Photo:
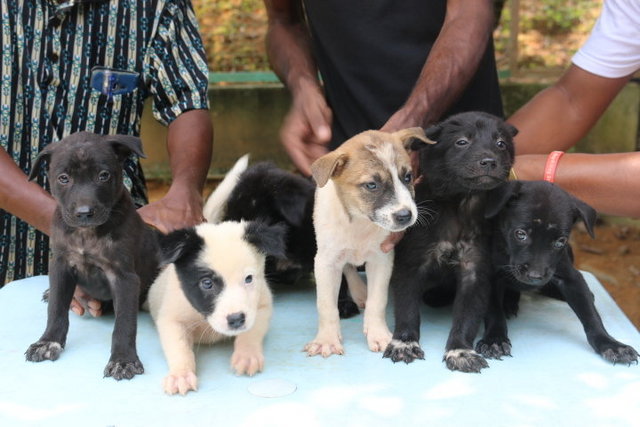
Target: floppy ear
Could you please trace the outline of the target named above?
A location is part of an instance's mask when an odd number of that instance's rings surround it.
[[[419,127],[412,127],[397,131],[392,134],[396,135],[402,142],[404,147],[407,151],[415,150],[414,145],[435,144],[436,142],[428,138],[427,137],[423,128]]]
[[[310,199],[304,192],[297,188],[287,189],[289,191],[279,191],[275,196],[275,200],[278,212],[284,217],[288,224],[299,226],[303,223],[305,216],[305,211]]]
[[[321,157],[312,163],[311,167],[312,175],[316,183],[319,187],[323,187],[331,177],[338,175],[340,172],[348,162],[348,154],[335,150]]]
[[[425,130],[425,133],[426,137],[433,141],[437,142],[440,138],[441,133],[444,127],[440,124],[436,124],[432,126],[431,126]]]
[[[204,244],[202,237],[197,234],[194,227],[189,227],[191,228],[179,229],[165,235],[161,233],[158,233],[158,239],[161,251],[161,265],[173,263],[182,258],[185,254],[196,250]]]
[[[107,142],[110,143],[113,149],[116,153],[119,159],[122,161],[132,153],[133,153],[142,158],[146,158],[142,148],[142,144],[140,138],[128,135],[105,135]]]
[[[51,143],[45,147],[38,155],[35,160],[31,168],[30,172],[28,176],[28,180],[31,181],[37,177],[44,161],[49,161],[53,152],[57,147],[56,143]]]
[[[521,181],[509,181],[491,190],[487,194],[487,201],[485,207],[485,213],[484,215],[487,219],[495,217],[505,206],[509,201],[517,195],[521,187]]]
[[[503,125],[508,134],[512,137],[515,137],[519,132],[517,128],[509,123],[505,122],[504,121]]]
[[[287,230],[286,224],[278,223],[273,225],[269,225],[261,221],[251,221],[246,223],[244,239],[257,248],[260,253],[282,259],[286,258],[286,245],[284,240]]]
[[[574,207],[574,222],[581,219],[585,225],[588,232],[591,238],[595,238],[594,229],[597,217],[597,213],[596,210],[586,203],[579,199],[573,196],[570,196],[573,201]]]

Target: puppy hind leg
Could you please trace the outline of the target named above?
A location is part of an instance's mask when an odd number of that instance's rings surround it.
[[[393,267],[393,252],[386,254],[380,254],[377,258],[366,261],[365,269],[367,274],[368,292],[364,314],[364,326],[363,331],[367,338],[368,345],[370,350],[376,352],[384,351],[387,347],[391,340],[392,336],[386,322],[386,309],[388,298],[389,283]]]
[[[54,257],[52,261],[49,275],[50,279],[50,288],[48,296],[47,317],[47,324],[44,333],[38,341],[30,345],[26,351],[25,356],[27,361],[38,362],[45,360],[57,360],[65,345],[69,326],[69,309],[73,295],[76,279],[66,265],[61,259]]]
[[[269,327],[269,324],[272,313],[272,297],[270,291],[265,286],[265,295],[257,311],[255,322],[251,329],[237,336],[234,342],[234,351],[231,357],[231,367],[237,375],[247,375],[252,376],[258,372],[261,372],[264,368],[263,341]]]
[[[343,279],[341,284],[338,305],[341,318],[349,318],[359,314],[359,309],[364,308],[367,295],[366,285],[362,279],[355,266],[348,264],[343,268]]]
[[[310,342],[305,345],[304,350],[310,356],[321,354],[324,358],[334,354],[343,354],[344,350],[341,341],[342,340],[340,331],[339,316],[337,305],[340,282],[343,265],[339,265],[330,258],[323,257],[319,254],[315,258],[314,272],[316,284],[318,319],[319,319],[317,336]]]

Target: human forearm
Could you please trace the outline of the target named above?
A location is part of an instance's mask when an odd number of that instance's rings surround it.
[[[444,24],[437,39],[430,52],[412,92],[403,106],[384,126],[383,130],[393,130],[405,127],[418,126],[425,127],[441,118],[442,114],[456,101],[476,72],[491,36],[494,17],[492,2],[487,0],[469,2],[450,0],[447,4],[447,11]]]
[[[28,181],[27,177],[13,161],[6,151],[0,147],[0,208],[7,211],[34,226],[41,231],[48,234],[50,231],[51,221],[56,204],[52,196],[36,183]]]

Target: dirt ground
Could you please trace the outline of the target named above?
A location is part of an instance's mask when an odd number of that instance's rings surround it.
[[[640,330],[640,226],[620,224],[605,220],[598,223],[595,231],[596,239],[591,239],[584,227],[577,226],[572,235],[572,245],[575,255],[577,268],[593,273],[600,281],[636,327]],[[150,200],[157,200],[166,192],[167,186],[158,182],[148,182]],[[216,184],[210,184],[204,191],[207,196]]]

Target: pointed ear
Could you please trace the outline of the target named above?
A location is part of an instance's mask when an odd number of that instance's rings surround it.
[[[132,153],[133,153],[142,158],[146,158],[142,148],[142,144],[140,138],[128,135],[105,135],[105,139],[110,144],[120,160],[123,161]]]
[[[337,150],[335,150],[316,160],[311,166],[312,175],[316,183],[320,187],[324,187],[331,177],[339,175],[342,170],[348,161],[348,155]]]
[[[46,146],[38,155],[34,161],[27,179],[30,181],[34,179],[39,175],[40,169],[45,161],[49,162],[52,154],[57,147],[57,143],[53,142]]]
[[[161,265],[165,265],[176,262],[180,259],[187,253],[202,246],[204,243],[202,239],[196,232],[194,227],[176,230],[168,234],[157,233],[161,252]]]
[[[574,222],[581,219],[585,225],[588,232],[591,238],[595,238],[594,227],[596,222],[597,216],[596,210],[586,203],[579,199],[573,196],[570,196],[573,201],[574,207]]]
[[[285,224],[279,223],[273,225],[269,225],[261,221],[251,221],[246,223],[244,239],[258,249],[258,251],[266,255],[273,256],[282,259],[286,258],[286,248],[285,239],[287,228]]]
[[[413,127],[400,130],[393,133],[396,136],[402,141],[404,148],[408,151],[415,150],[414,145],[420,146],[426,144],[435,144],[436,142],[431,140],[426,136],[423,128],[419,127]]]
[[[487,219],[495,217],[506,205],[509,201],[517,195],[521,187],[521,181],[509,181],[491,190],[487,194],[487,199],[485,207],[485,213],[484,215]]]

